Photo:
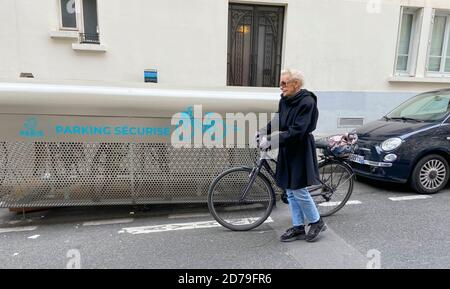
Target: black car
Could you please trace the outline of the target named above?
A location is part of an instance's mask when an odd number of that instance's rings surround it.
[[[356,130],[358,137],[358,145],[354,154],[350,155],[351,164],[357,175],[379,180],[410,184],[415,191],[425,194],[435,193],[445,187],[449,179],[450,145],[450,89],[447,89],[420,94],[408,100],[381,119],[367,124]]]

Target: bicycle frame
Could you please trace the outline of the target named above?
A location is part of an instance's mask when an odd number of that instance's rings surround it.
[[[242,192],[239,199],[240,202],[244,201],[245,197],[252,186],[256,178],[263,168],[264,168],[273,179],[275,179],[275,173],[270,166],[267,160],[268,159],[273,162],[277,163],[276,161],[269,157],[267,151],[261,151],[261,156],[253,168],[249,176],[249,181],[247,185]],[[330,201],[330,197],[334,192],[335,190],[319,178],[318,180],[320,184],[308,187],[308,191],[311,193],[311,197],[318,196],[322,196],[326,201]],[[321,160],[318,160],[320,164],[328,159],[326,156],[322,156]],[[344,165],[349,166],[343,161],[341,161]],[[343,179],[341,174],[341,178],[338,183]],[[352,175],[349,177],[353,177],[353,173]]]

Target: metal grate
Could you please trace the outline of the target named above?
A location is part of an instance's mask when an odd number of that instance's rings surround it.
[[[80,43],[83,44],[100,44],[99,34],[97,33],[80,33]]]
[[[362,126],[364,121],[364,118],[359,117],[361,118],[356,117],[352,118],[348,117],[343,117],[338,119],[338,127],[351,127]]]
[[[251,165],[257,156],[256,150],[237,148],[209,149],[176,149],[165,143],[87,143],[65,142],[37,142],[33,143],[17,142],[0,142],[0,207],[38,207],[90,205],[127,204],[198,202],[206,202],[206,194],[212,179],[226,168],[241,165]]]

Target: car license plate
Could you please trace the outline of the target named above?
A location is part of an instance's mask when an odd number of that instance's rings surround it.
[[[352,154],[349,155],[349,160],[353,162],[359,163],[360,164],[364,164],[364,156]]]

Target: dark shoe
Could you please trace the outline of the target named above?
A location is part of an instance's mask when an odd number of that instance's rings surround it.
[[[302,225],[300,226],[298,226],[290,228],[280,237],[280,240],[283,242],[288,242],[298,240],[304,240],[306,235],[304,226]]]
[[[311,242],[312,242],[316,241],[318,237],[320,232],[325,231],[327,227],[326,226],[321,217],[316,223],[313,223],[309,224],[310,227],[307,234],[306,235],[306,241]]]

